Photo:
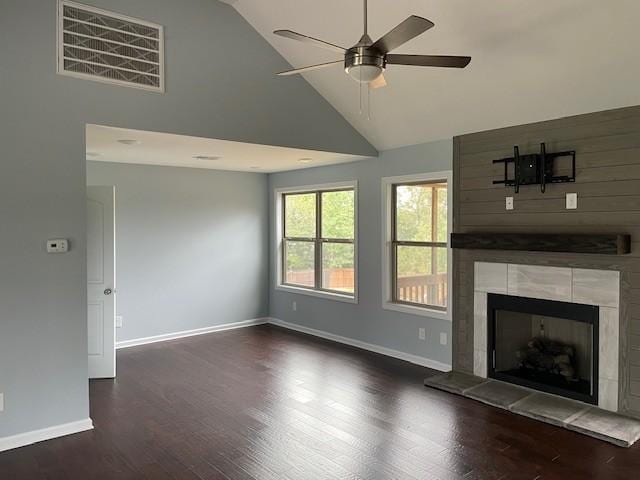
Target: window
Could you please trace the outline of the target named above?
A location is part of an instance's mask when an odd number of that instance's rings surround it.
[[[450,197],[448,172],[441,172],[437,174],[383,179],[386,185],[387,223],[385,270],[385,308],[449,318],[450,278],[449,266],[450,262],[450,251],[448,244],[451,220],[449,210]]]
[[[354,183],[347,186],[330,186],[311,188],[299,191],[288,191],[280,192],[279,197],[281,216],[279,228],[281,233],[279,287],[301,289],[318,293],[355,299],[356,293],[356,224],[356,193]]]

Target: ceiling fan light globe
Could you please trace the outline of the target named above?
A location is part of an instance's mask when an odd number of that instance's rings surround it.
[[[377,79],[383,72],[383,68],[379,66],[375,65],[355,65],[347,68],[346,70],[349,75],[355,80],[360,83],[369,83]]]

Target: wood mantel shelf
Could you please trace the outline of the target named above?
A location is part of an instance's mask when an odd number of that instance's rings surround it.
[[[451,247],[458,249],[498,250],[521,251],[556,252],[590,254],[613,255],[623,255],[631,253],[631,236],[624,234],[525,234],[501,233],[452,233],[451,238]]]

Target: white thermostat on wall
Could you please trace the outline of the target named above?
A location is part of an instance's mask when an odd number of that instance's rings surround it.
[[[68,239],[49,239],[46,245],[47,253],[64,253],[68,252],[69,248]]]

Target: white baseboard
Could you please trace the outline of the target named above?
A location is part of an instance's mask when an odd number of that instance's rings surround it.
[[[276,318],[270,318],[268,323],[292,330],[348,345],[384,355],[436,370],[447,372],[451,370],[451,365],[447,364],[424,357],[411,354],[368,343],[319,330],[284,321]]]
[[[69,435],[93,429],[93,421],[88,417],[87,419],[32,431],[7,437],[0,438],[0,452],[9,450],[33,444],[39,442]]]
[[[264,324],[269,322],[269,318],[254,319],[218,325],[196,329],[183,331],[129,340],[121,341],[116,343],[116,349],[120,349],[149,344],[188,337],[223,331],[230,330]]]

